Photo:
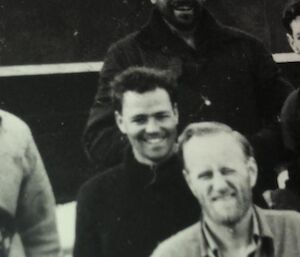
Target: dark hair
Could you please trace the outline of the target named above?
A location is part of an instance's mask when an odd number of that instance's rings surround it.
[[[224,124],[217,122],[201,122],[197,123],[193,123],[187,126],[184,130],[179,137],[178,141],[179,145],[179,154],[184,164],[183,153],[183,147],[191,138],[195,136],[200,137],[204,137],[210,135],[222,134],[223,133],[227,134],[233,137],[240,144],[246,159],[249,159],[250,157],[254,157],[254,152],[252,147],[247,138],[240,133],[232,129],[228,126]]]
[[[292,34],[292,30],[290,25],[293,20],[298,16],[300,16],[300,1],[298,0],[290,0],[286,6],[285,6],[282,17],[282,23],[285,28],[289,34]]]
[[[114,107],[115,110],[122,111],[122,106],[123,96],[125,92],[129,91],[133,91],[141,94],[147,92],[152,91],[158,88],[161,88],[166,90],[170,98],[171,102],[173,106],[177,101],[177,97],[176,92],[177,85],[175,77],[169,70],[159,70],[154,68],[142,67],[130,67],[124,71],[116,76],[110,84],[111,90],[111,95]]]

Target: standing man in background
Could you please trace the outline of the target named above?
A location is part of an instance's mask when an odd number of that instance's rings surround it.
[[[198,121],[214,120],[226,123],[246,135],[254,145],[260,166],[262,170],[258,192],[274,186],[276,176],[272,173],[274,167],[280,158],[281,143],[278,126],[278,115],[285,99],[291,88],[281,77],[277,68],[270,55],[259,41],[243,32],[221,25],[203,6],[203,0],[151,0],[154,8],[148,23],[141,30],[131,34],[112,45],[108,51],[100,77],[98,90],[90,114],[84,134],[84,146],[91,160],[102,170],[120,161],[124,147],[127,143],[126,138],[122,137],[114,123],[112,104],[108,85],[114,76],[130,66],[144,66],[170,70],[177,80],[178,84],[178,110],[180,114],[179,125],[179,130],[191,122]]]

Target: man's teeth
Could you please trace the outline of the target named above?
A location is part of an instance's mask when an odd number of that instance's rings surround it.
[[[178,6],[174,9],[181,11],[188,11],[192,10],[192,7],[190,6]]]
[[[213,197],[213,199],[214,201],[219,200],[227,200],[231,199],[235,197],[235,195],[233,192],[232,194],[228,194],[220,196],[217,196]]]
[[[153,143],[152,144],[158,143],[164,140],[162,139],[164,138],[152,138],[145,140],[149,143]]]

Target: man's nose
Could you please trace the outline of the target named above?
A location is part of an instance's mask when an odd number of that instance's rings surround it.
[[[228,187],[227,181],[225,176],[219,173],[220,172],[215,172],[214,177],[213,175],[213,179],[212,181],[214,190],[223,191],[221,190],[226,190]]]
[[[152,133],[157,132],[160,130],[159,123],[154,119],[149,119],[145,129],[146,129],[147,134],[148,133]]]

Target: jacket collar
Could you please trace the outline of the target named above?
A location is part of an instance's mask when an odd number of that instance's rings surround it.
[[[175,154],[161,164],[153,166],[149,166],[138,162],[135,158],[132,149],[128,148],[125,153],[124,166],[125,164],[125,172],[129,172],[131,175],[130,177],[132,185],[135,187],[139,186],[145,188],[145,189],[152,186],[157,186],[165,184],[163,183],[168,183],[172,180],[178,178],[178,175],[181,176],[181,163],[177,155]]]
[[[175,34],[171,30],[165,22],[162,17],[158,10],[154,8],[147,24],[145,25],[137,36],[138,41],[146,46],[150,48],[160,48],[171,47],[175,45],[179,41],[183,41]],[[236,37],[239,33],[228,33],[228,28],[219,23],[209,12],[209,11],[203,8],[202,13],[198,22],[195,34],[196,40],[196,45],[201,44],[205,44],[209,45],[214,44],[219,44],[225,41],[231,40]],[[172,45],[169,45],[171,41]]]
[[[262,209],[257,206],[253,206],[254,220],[254,226],[253,235],[257,240],[261,240],[263,250],[266,254],[267,252],[267,256],[273,256],[274,250],[274,242],[273,240],[274,236],[269,226],[268,222]],[[209,238],[207,238],[207,234],[204,233],[204,229],[205,224],[199,223],[199,233],[196,234],[197,239],[198,237],[200,247],[197,249],[201,252],[199,252],[199,256],[203,257],[207,257],[211,256],[209,253],[209,249],[213,250],[213,252],[215,252],[217,248],[216,244]]]
[[[267,256],[273,256],[275,249],[276,244],[274,244],[274,235],[271,230],[269,224],[265,215],[263,209],[257,206],[254,206],[254,210],[256,215],[259,227],[260,232],[260,236],[262,239],[262,247],[264,247],[264,250],[267,254]]]

